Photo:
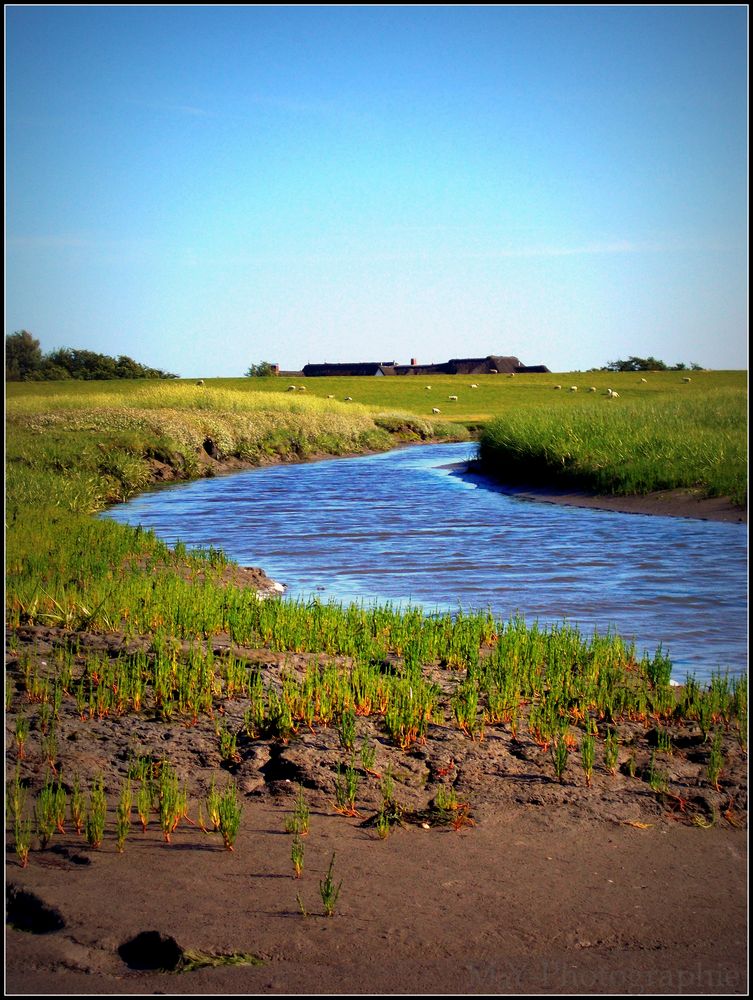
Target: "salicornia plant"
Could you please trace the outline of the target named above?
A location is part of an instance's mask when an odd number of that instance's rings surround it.
[[[320,893],[324,909],[325,915],[329,917],[333,915],[342,885],[342,880],[336,887],[333,876],[333,872],[335,857],[335,852],[332,856],[326,877],[320,881]]]

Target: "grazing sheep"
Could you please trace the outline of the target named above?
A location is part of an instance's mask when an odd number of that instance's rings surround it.
[[[431,390],[432,387],[429,385],[428,385],[424,387],[427,390]]]
[[[560,385],[555,385],[554,388],[556,390],[561,390],[562,388],[562,386]]]
[[[297,387],[294,385],[289,385],[286,391],[291,392],[297,391]]]
[[[439,408],[433,407],[432,409],[432,413],[435,414],[440,414],[441,412]]]
[[[326,397],[329,399],[333,399],[335,398],[334,395],[331,394]]]
[[[299,386],[298,389],[298,391],[306,391],[306,386]]]
[[[498,370],[492,368],[488,370],[490,374],[498,374]]]
[[[569,391],[572,392],[576,392],[578,389],[578,387],[576,386],[570,386]]]
[[[510,372],[512,373],[509,373],[509,377],[515,377],[515,373],[514,372]]]
[[[478,385],[476,384],[471,384],[470,387],[472,389],[477,389],[478,387]]]
[[[349,396],[344,398],[345,401],[352,401],[353,397]]]
[[[647,383],[647,379],[642,377],[640,380],[641,383]]]
[[[682,380],[683,383],[689,383],[691,382],[691,378],[689,377],[683,377]]]
[[[203,379],[199,379],[196,383],[197,386],[202,386],[204,385],[204,381]]]
[[[610,389],[608,391],[608,398],[619,398],[619,393]]]
[[[595,392],[597,391],[596,387],[591,386],[588,390],[590,392]]]
[[[448,398],[451,401],[456,401],[458,400],[458,396],[456,395],[449,395]]]

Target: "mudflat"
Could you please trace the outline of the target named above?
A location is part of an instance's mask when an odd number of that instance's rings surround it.
[[[135,714],[83,717],[70,696],[60,705],[56,768],[66,786],[77,773],[85,786],[102,774],[109,804],[104,839],[96,848],[67,821],[44,848],[34,839],[25,868],[14,851],[12,823],[6,833],[6,992],[11,995],[124,994],[587,994],[591,993],[731,994],[747,991],[747,755],[731,730],[723,736],[724,765],[716,783],[707,779],[710,744],[691,723],[672,729],[673,752],[661,754],[664,782],[653,786],[646,775],[654,749],[651,720],[622,721],[617,761],[607,768],[600,739],[589,785],[574,748],[560,781],[549,748],[536,742],[524,726],[490,725],[470,738],[449,719],[430,725],[425,739],[403,749],[388,740],[374,717],[357,717],[356,754],[344,751],[336,726],[301,726],[286,739],[239,739],[236,753],[222,759],[217,728],[241,729],[244,701],[225,700],[221,715],[165,719],[147,707]],[[119,854],[114,831],[118,793],[136,758],[171,762],[189,794],[186,811],[167,843],[155,812],[143,830],[134,807],[131,828]],[[21,628],[5,664],[15,707],[23,704],[23,655],[43,661],[72,637],[60,629]],[[232,851],[199,811],[212,782],[236,785],[244,811]],[[48,769],[33,732],[19,761],[12,710],[6,713],[6,775],[36,793]],[[255,663],[269,681],[334,658],[235,648],[233,653]],[[300,876],[295,878],[289,823],[301,793],[311,813]],[[76,636],[79,648],[112,656],[139,641],[82,633]],[[386,774],[394,781],[394,821],[383,838],[376,828]],[[353,810],[343,809],[336,790],[348,761],[359,775]],[[332,886],[341,890],[328,917],[321,889],[331,865]],[[436,668],[436,681],[450,691],[454,672]],[[367,768],[357,751],[366,741],[376,751]],[[229,640],[217,639],[216,656],[230,647]]]

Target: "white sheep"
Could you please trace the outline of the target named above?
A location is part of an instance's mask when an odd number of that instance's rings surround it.
[[[555,385],[554,388],[556,390],[561,390],[562,388],[562,386],[560,385]]]
[[[456,395],[449,395],[448,398],[451,401],[456,401],[458,400],[458,396]]]
[[[641,383],[647,383],[647,379],[642,377],[640,380]]]
[[[597,391],[596,387],[592,386],[590,387],[589,387],[588,391],[593,393]]]
[[[440,414],[441,412],[439,408],[435,407],[432,408],[432,413],[435,414]]]
[[[470,387],[472,389],[477,389],[478,387],[478,385],[476,384],[471,384]]]
[[[691,382],[691,378],[689,377],[683,377],[682,380],[683,383],[689,383]]]
[[[572,392],[576,392],[578,389],[578,387],[576,386],[570,386],[569,391]]]
[[[425,388],[427,390],[431,390],[432,387],[430,385],[426,385]]]
[[[618,392],[608,388],[607,392],[608,398],[619,398],[619,394]]]
[[[347,401],[352,401],[353,397],[349,396],[348,396],[344,398],[346,402]]]
[[[298,389],[298,391],[306,391],[306,386],[299,386]]]
[[[204,381],[203,379],[199,379],[196,383],[197,386],[202,386],[204,385]]]
[[[327,399],[333,399],[335,398],[334,395],[331,394],[327,396]]]
[[[297,391],[297,387],[294,385],[289,385],[286,391],[290,392],[294,392]]]
[[[489,371],[490,374],[498,374],[498,370],[496,369],[490,368]]]

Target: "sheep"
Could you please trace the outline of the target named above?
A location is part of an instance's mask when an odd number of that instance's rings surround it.
[[[515,377],[515,373],[514,372],[510,372],[512,373],[509,373],[509,377]]]
[[[689,383],[691,382],[691,378],[689,377],[683,377],[682,380],[683,383]]]
[[[610,398],[617,398],[619,397],[619,393],[615,391],[610,388],[610,389],[607,390],[607,397]]]
[[[294,385],[289,385],[286,391],[290,392],[294,392],[297,391],[297,387]]]
[[[448,398],[451,401],[456,401],[458,400],[458,396],[456,395],[449,395]]]
[[[335,398],[334,395],[331,394],[327,396],[327,399],[333,399]]]
[[[490,368],[489,371],[490,374],[498,374],[498,370],[496,369]]]
[[[642,377],[640,380],[641,383],[647,383],[647,379]]]
[[[353,397],[349,396],[348,396],[343,399],[346,401],[352,401]]]
[[[432,408],[432,413],[435,414],[440,414],[441,412],[439,408],[435,407]]]
[[[554,388],[556,390],[561,390],[562,388],[562,386],[560,385],[555,385]]]
[[[578,389],[578,387],[576,386],[570,386],[569,391],[572,392],[576,392]]]
[[[306,391],[306,386],[299,386],[298,389],[298,391]]]
[[[425,388],[427,390],[431,390],[432,387],[430,385],[426,385]]]
[[[593,393],[597,391],[596,387],[592,386],[590,387],[589,387],[588,391]]]
[[[477,389],[478,387],[478,385],[476,384],[471,384],[470,387],[472,389]]]
[[[203,379],[199,379],[196,383],[197,386],[202,386],[205,384]]]

